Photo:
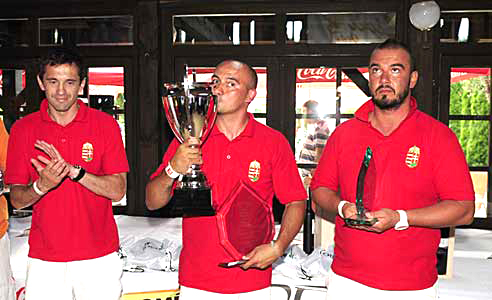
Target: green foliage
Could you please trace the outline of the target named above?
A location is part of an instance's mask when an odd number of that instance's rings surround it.
[[[483,76],[451,84],[450,95],[450,115],[476,115],[490,116],[490,83],[489,78]],[[489,121],[467,120],[450,122],[450,127],[456,134],[465,153],[467,161],[470,166],[488,166],[489,134]]]
[[[115,106],[122,109],[125,107],[125,102],[124,95],[122,93],[118,93],[118,94],[115,100]]]

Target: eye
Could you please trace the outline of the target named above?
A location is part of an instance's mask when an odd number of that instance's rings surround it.
[[[376,75],[380,74],[381,73],[381,69],[376,67],[374,67],[370,69],[370,73]]]
[[[212,88],[217,88],[219,86],[220,82],[217,78],[212,78],[211,83]]]
[[[401,73],[401,69],[399,68],[392,68],[391,70],[392,74],[400,74]]]
[[[227,82],[227,87],[231,87],[231,88],[236,86],[236,83],[234,81],[231,81]]]

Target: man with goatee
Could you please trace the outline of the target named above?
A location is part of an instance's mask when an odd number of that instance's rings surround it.
[[[436,254],[440,240],[440,228],[468,224],[474,219],[474,193],[471,178],[463,152],[455,135],[448,127],[417,109],[417,100],[411,96],[410,90],[415,87],[418,78],[413,59],[408,47],[399,41],[389,39],[375,48],[370,57],[369,72],[369,86],[372,98],[357,110],[354,118],[338,126],[328,141],[311,184],[315,203],[325,210],[337,213],[335,235],[335,256],[328,279],[327,299],[437,299],[437,281]],[[372,191],[372,196],[365,200],[366,218],[377,220],[373,225],[344,226],[344,218],[355,219],[357,214],[356,203],[357,181],[361,163],[369,146],[373,154],[366,176],[374,176],[371,185],[364,188]]]

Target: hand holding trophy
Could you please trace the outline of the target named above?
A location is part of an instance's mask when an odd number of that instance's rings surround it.
[[[212,93],[212,87],[210,83],[201,83],[197,82],[189,83],[186,80],[182,83],[165,83],[162,99],[165,113],[169,124],[177,139],[182,143],[192,137],[199,139],[203,143],[212,129],[217,113],[217,107],[216,98]],[[180,216],[209,216],[215,214],[212,204],[211,192],[210,187],[205,176],[201,170],[199,165],[193,164],[187,173],[180,177],[172,199],[172,214]],[[195,145],[192,147],[199,147],[199,145]]]

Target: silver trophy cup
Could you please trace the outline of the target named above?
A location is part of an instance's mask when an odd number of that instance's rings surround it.
[[[217,106],[216,97],[212,93],[212,88],[211,83],[194,82],[190,83],[185,82],[183,83],[165,83],[162,99],[164,110],[169,124],[177,139],[182,143],[190,137],[198,138],[203,143],[206,139],[212,128],[217,114]],[[186,174],[181,177],[174,192],[173,198],[170,203],[172,214],[187,216],[195,216],[214,215],[215,212],[212,206],[211,193],[210,187],[205,176],[198,165],[193,164]]]

